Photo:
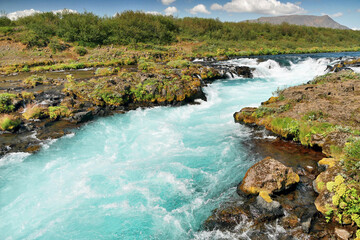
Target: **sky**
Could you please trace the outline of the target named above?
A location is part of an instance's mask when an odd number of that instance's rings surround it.
[[[59,1],[49,0],[0,0],[0,11],[5,12],[9,16],[16,17],[20,15],[29,14],[38,11],[52,11],[66,8],[80,12],[86,11],[94,13],[101,16],[113,16],[115,13],[127,10],[137,10],[157,14],[172,15],[176,17],[181,17],[192,16],[210,18],[218,18],[222,21],[232,21],[236,22],[245,20],[254,19],[264,16],[275,16],[293,14],[328,15],[338,22],[353,29],[360,30],[360,0],[255,0],[99,0],[63,0]]]

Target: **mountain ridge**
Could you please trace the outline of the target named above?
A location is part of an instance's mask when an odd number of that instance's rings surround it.
[[[306,15],[284,15],[286,16],[268,17],[261,17],[257,19],[251,20],[247,20],[247,22],[264,23],[268,23],[276,25],[284,23],[284,22],[290,24],[307,26],[314,27],[320,27],[338,29],[351,29],[346,26],[340,24],[327,15],[322,16]]]

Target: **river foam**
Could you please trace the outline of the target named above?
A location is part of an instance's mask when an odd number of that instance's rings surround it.
[[[167,107],[159,107],[148,109],[139,109],[126,113],[99,119],[82,127],[73,134],[49,144],[36,154],[30,155],[21,153],[8,155],[0,159],[0,239],[200,239],[230,239],[234,237],[233,233],[217,231],[208,232],[201,230],[202,224],[215,208],[235,194],[235,188],[247,169],[258,160],[256,156],[248,152],[243,143],[249,140],[250,135],[248,129],[233,122],[232,114],[244,106],[257,106],[266,99],[279,87],[304,83],[325,72],[326,66],[333,59],[323,58],[299,57],[289,58],[285,64],[277,59],[249,59],[230,60],[229,64],[245,65],[256,68],[254,79],[235,79],[224,81],[217,81],[205,88],[208,101],[199,100],[200,105],[189,105],[175,108]],[[269,234],[276,233],[276,229],[270,227]],[[236,237],[247,239],[245,233]]]

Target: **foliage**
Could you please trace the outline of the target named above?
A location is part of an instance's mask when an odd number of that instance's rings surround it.
[[[61,52],[65,50],[69,47],[69,45],[62,43],[56,38],[53,38],[50,40],[49,47],[52,51],[54,53],[59,52],[57,51]]]
[[[348,141],[345,146],[344,150],[345,154],[344,163],[345,168],[351,176],[355,178],[359,181],[360,181],[359,177],[360,167],[360,139],[355,139],[353,138]]]
[[[138,62],[138,69],[144,72],[148,72],[155,69],[156,65],[154,62],[147,59],[141,58]]]
[[[339,223],[349,223],[353,222],[360,228],[360,201],[359,190],[355,188],[357,186],[353,181],[345,179],[342,175],[337,175],[334,180],[327,183],[326,185],[329,192],[333,192],[334,194],[332,198],[332,202],[336,209],[329,212],[329,215],[333,215]]]
[[[18,126],[20,125],[21,121],[20,119],[12,115],[5,114],[0,116],[0,129],[3,131],[13,130]]]
[[[14,107],[13,101],[16,97],[16,95],[15,94],[3,93],[1,94],[0,95],[0,113],[4,113],[11,112],[15,110],[15,105]]]
[[[83,56],[87,54],[88,52],[86,48],[82,47],[76,47],[75,51],[78,55]]]
[[[52,119],[57,119],[63,117],[68,117],[72,115],[71,109],[70,111],[66,106],[53,106],[48,108],[49,116]]]
[[[33,93],[32,92],[28,92],[24,91],[20,93],[22,94],[21,95],[24,100],[26,100],[30,101],[35,99],[35,97]]]
[[[35,104],[28,104],[26,107],[24,114],[23,112],[23,117],[28,120],[31,119],[40,119],[46,117],[48,115],[46,109]]]
[[[360,36],[358,31],[308,27],[285,24],[278,25],[244,22],[222,22],[217,19],[191,18],[175,18],[168,16],[147,14],[142,12],[126,11],[111,17],[100,17],[88,12],[81,13],[68,13],[57,15],[50,12],[37,14],[19,19],[10,23],[5,17],[2,22],[4,26],[17,26],[21,34],[15,34],[16,38],[29,46],[46,46],[54,36],[68,42],[76,42],[80,45],[94,47],[98,45],[118,44],[123,45],[128,45],[136,47],[138,43],[145,43],[150,45],[153,49],[157,48],[154,44],[160,45],[174,43],[178,41],[195,42],[205,42],[193,49],[194,53],[204,56],[268,55],[287,53],[312,53],[344,50],[345,48],[354,50],[359,49],[358,40]]]
[[[100,76],[107,76],[112,75],[118,72],[119,68],[99,68],[95,71],[95,75]]]
[[[283,118],[275,118],[271,121],[272,129],[276,132],[285,137],[289,137],[291,136],[295,138],[298,137],[300,129],[299,124],[299,123],[297,120],[287,117]]]
[[[23,80],[23,82],[25,85],[33,87],[44,84],[46,78],[45,76],[35,75],[31,75],[31,76]]]
[[[187,60],[175,60],[173,61],[169,61],[167,64],[167,66],[169,66],[173,68],[178,68],[183,69],[181,68],[189,67],[191,64],[191,62]]]

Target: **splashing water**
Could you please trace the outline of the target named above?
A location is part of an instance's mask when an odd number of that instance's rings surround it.
[[[70,136],[61,138],[34,155],[20,153],[7,155],[0,160],[0,239],[186,239],[227,238],[228,233],[219,231],[209,232],[198,232],[211,211],[234,194],[236,185],[242,178],[246,170],[257,160],[240,144],[250,138],[247,128],[234,123],[232,114],[245,106],[256,106],[262,101],[266,100],[277,87],[301,84],[324,72],[331,59],[325,58],[305,58],[297,57],[295,61],[291,58],[286,67],[271,59],[259,63],[254,59],[242,59],[229,61],[228,63],[255,67],[255,79],[233,79],[217,81],[204,89],[208,97],[208,102],[199,101],[200,105],[191,105],[173,108],[169,107],[158,107],[144,110],[140,109],[123,114],[99,119],[86,125]]]

